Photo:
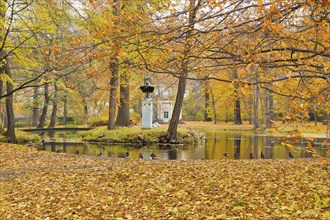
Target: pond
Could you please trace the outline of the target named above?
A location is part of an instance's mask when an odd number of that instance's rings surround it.
[[[249,159],[251,154],[254,159],[261,159],[261,151],[266,159],[289,159],[289,149],[281,145],[282,140],[278,137],[268,136],[259,136],[249,132],[239,132],[217,131],[215,132],[209,132],[205,133],[206,137],[205,143],[197,145],[153,145],[141,147],[125,144],[116,144],[88,143],[76,142],[63,133],[53,136],[44,136],[45,140],[45,146],[46,150],[55,152],[60,151],[68,153],[73,153],[78,150],[79,154],[106,157],[125,157],[126,152],[129,152],[130,158],[135,159],[139,158],[140,153],[144,156],[144,159],[150,159],[151,152],[156,154],[156,158],[160,160],[186,160],[209,159]],[[295,150],[292,154],[294,158],[307,158],[312,157],[311,153],[307,150],[308,139],[301,139],[294,143],[290,143],[294,146]],[[315,138],[312,144],[317,153],[322,156],[326,156],[327,149],[324,145],[324,139],[320,138]]]

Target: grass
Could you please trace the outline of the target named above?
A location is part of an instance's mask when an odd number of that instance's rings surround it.
[[[275,135],[276,136],[287,135],[291,132],[296,132],[301,134],[307,137],[326,137],[327,135],[327,125],[324,125],[319,121],[315,127],[314,122],[294,122],[290,123],[274,122],[273,128],[267,128],[266,133]],[[253,125],[249,124],[245,122],[241,125],[236,125],[231,122],[226,123],[224,122],[218,122],[215,125],[214,122],[203,122],[189,121],[184,124],[180,124],[179,127],[186,128],[191,128],[198,129],[204,131],[254,131]],[[263,132],[262,128],[257,131]]]
[[[20,144],[24,144],[30,142],[37,143],[41,141],[41,137],[39,135],[26,132],[22,131],[16,131],[16,135],[17,143]],[[8,142],[8,138],[3,135],[0,135],[0,142]]]
[[[107,127],[99,127],[88,131],[80,132],[77,135],[81,136],[82,140],[92,142],[122,143],[161,143],[165,142],[166,131],[166,127],[161,127],[149,129],[142,129],[138,127],[126,128],[125,127],[112,130],[108,130]],[[178,134],[176,142],[185,144],[188,143],[193,143],[198,142],[199,137],[199,133],[194,130],[186,128],[178,128]]]

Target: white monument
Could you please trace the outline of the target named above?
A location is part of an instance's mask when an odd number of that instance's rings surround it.
[[[146,93],[146,97],[142,102],[142,129],[151,129],[152,127],[153,109],[153,101],[151,96],[150,98],[150,93],[152,93],[154,89],[154,86],[151,85],[151,78],[152,77],[148,76],[146,77],[145,78],[145,84],[141,86],[140,87],[143,93]]]

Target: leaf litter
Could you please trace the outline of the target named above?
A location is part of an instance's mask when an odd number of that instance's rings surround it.
[[[330,219],[330,168],[328,164],[315,159],[279,160],[207,160],[185,161],[158,161],[103,158],[41,151],[18,145],[0,144],[0,160],[1,164],[0,177],[0,219]]]

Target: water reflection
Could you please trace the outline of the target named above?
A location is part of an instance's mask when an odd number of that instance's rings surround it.
[[[143,159],[149,160],[152,153],[156,154],[156,158],[160,160],[185,160],[208,159],[249,159],[251,156],[255,159],[260,159],[262,154],[265,159],[289,159],[289,149],[281,145],[281,138],[268,136],[260,136],[247,132],[224,132],[210,132],[205,134],[207,138],[203,144],[197,145],[180,145],[176,146],[166,145],[154,145],[141,147],[139,148],[133,145],[115,145],[95,143],[65,142],[66,138],[61,135],[61,140],[57,141],[53,141],[54,136],[46,140],[45,146],[46,150],[56,152],[74,153],[79,151],[79,154],[106,157],[124,157],[128,151],[131,159],[136,159],[143,154]],[[294,158],[308,158],[312,155],[307,150],[308,140],[303,140],[293,144],[296,152],[292,152]],[[318,154],[322,156],[326,156],[326,149],[323,144],[324,139],[315,139],[313,145]]]

